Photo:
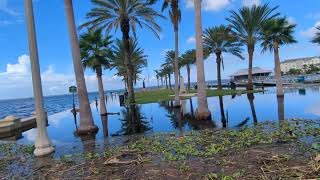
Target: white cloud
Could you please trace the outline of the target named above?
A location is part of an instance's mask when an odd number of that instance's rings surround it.
[[[202,8],[206,11],[218,11],[226,7],[231,4],[231,0],[202,0]],[[193,8],[194,6],[194,0],[185,0],[186,9],[187,8]]]
[[[294,19],[296,18],[291,17],[287,17],[288,23],[291,24],[297,24],[296,20]]]
[[[0,72],[0,99],[16,98],[23,97],[30,97],[33,95],[32,90],[32,83],[30,65],[30,59],[28,55],[22,55],[18,58],[18,62],[15,64],[7,64],[5,72]],[[44,95],[49,95],[66,94],[69,86],[71,85],[75,85],[75,80],[73,72],[67,73],[60,73],[56,72],[54,65],[50,65],[46,70],[41,73],[41,75],[43,90]],[[123,84],[120,77],[110,77],[103,75],[103,81],[105,90],[114,89],[118,89],[123,88]],[[89,92],[96,91],[98,90],[97,80],[95,74],[91,75],[87,75],[85,76],[87,88]]]
[[[196,43],[196,40],[194,36],[192,36],[188,38],[187,41],[188,44],[192,44]]]
[[[18,63],[16,64],[7,64],[6,72],[5,72],[6,74],[15,75],[25,75],[29,74],[30,70],[30,59],[28,55],[23,55],[18,58]]]
[[[314,37],[314,36],[318,30],[317,31],[316,27],[320,26],[320,21],[317,21],[314,26],[306,30],[300,32],[301,35],[305,37],[310,38]]]
[[[18,16],[21,14],[16,11],[10,8],[9,9],[8,2],[7,0],[0,0],[0,11],[1,11],[10,15],[14,16]]]
[[[261,3],[261,1],[259,0],[242,0],[243,7],[244,6],[248,6],[249,7],[255,5],[260,5]]]

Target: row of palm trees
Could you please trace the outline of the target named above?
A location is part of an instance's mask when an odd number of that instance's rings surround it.
[[[107,34],[103,36],[102,29],[89,29],[81,35],[79,42],[80,49],[82,62],[84,69],[90,68],[96,73],[98,82],[98,87],[100,103],[100,111],[101,115],[107,115],[107,110],[105,102],[104,89],[103,85],[102,76],[103,69],[109,70],[116,69],[116,76],[122,77],[126,88],[128,87],[128,78],[130,75],[127,74],[124,58],[125,54],[123,41],[118,39],[114,42],[111,36]],[[147,57],[145,54],[143,49],[138,46],[138,41],[134,38],[129,38],[129,45],[130,49],[129,56],[131,60],[132,68],[132,72],[131,76],[133,80],[135,85],[139,77],[141,73],[143,68],[147,66]]]
[[[164,0],[162,8],[162,11],[169,9],[169,15],[175,34],[175,48],[174,52],[167,52],[166,61],[156,75],[161,79],[168,80],[171,87],[171,74],[174,73],[175,81],[175,106],[179,106],[179,71],[180,67],[185,66],[190,75],[190,66],[195,63],[197,66],[197,74],[198,108],[196,112],[196,117],[200,119],[206,119],[211,115],[207,105],[206,90],[203,61],[204,55],[215,54],[216,58],[218,73],[217,75],[220,89],[221,89],[221,65],[223,69],[223,53],[229,53],[243,59],[241,52],[244,45],[247,49],[249,62],[248,75],[249,73],[247,90],[253,90],[252,76],[253,56],[256,44],[260,41],[263,48],[263,52],[267,50],[273,50],[275,55],[276,75],[277,79],[278,95],[283,95],[283,91],[281,87],[281,79],[279,55],[279,47],[282,45],[296,42],[292,35],[295,25],[289,24],[287,19],[276,12],[278,7],[271,7],[267,4],[259,6],[243,7],[237,11],[231,10],[230,15],[226,20],[230,23],[226,26],[219,26],[206,29],[203,33],[202,29],[201,6],[201,0],[194,0],[196,24],[195,26],[196,34],[196,49],[188,51],[179,58],[178,39],[179,22],[181,21],[181,11],[179,7],[179,0]],[[133,84],[139,73],[134,72],[135,67],[134,58],[131,54],[136,40],[137,28],[147,28],[159,38],[161,28],[156,21],[159,18],[165,18],[162,14],[153,9],[153,5],[159,0],[92,0],[94,7],[87,15],[88,22],[84,23],[81,28],[87,27],[91,30],[99,29],[104,32],[116,31],[120,30],[122,34],[122,39],[117,41],[118,46],[119,62],[122,66],[116,66],[119,74],[124,77],[125,83],[128,90],[128,102],[133,105],[135,102]],[[188,76],[188,89],[190,89],[190,76]],[[100,77],[100,69],[94,69]]]
[[[203,34],[203,42],[205,58],[209,57],[210,53],[216,55],[218,91],[222,89],[221,80],[221,67],[224,68],[223,61],[223,53],[228,53],[238,57],[244,59],[242,46],[246,46],[248,51],[249,63],[249,69],[248,85],[247,90],[253,90],[252,77],[253,55],[256,43],[261,42],[262,52],[270,51],[274,51],[275,70],[277,85],[277,95],[282,96],[283,94],[283,90],[281,78],[281,74],[279,52],[279,47],[285,44],[295,43],[296,41],[293,36],[294,29],[297,25],[289,23],[286,17],[280,17],[280,13],[273,13],[278,7],[271,8],[266,4],[262,6],[242,7],[239,12],[231,11],[231,15],[227,20],[231,23],[227,26],[223,25],[211,27],[204,30]],[[186,61],[192,64],[195,62],[194,50],[191,50],[180,56],[181,66],[187,66],[188,84],[189,89],[190,87],[190,65]]]

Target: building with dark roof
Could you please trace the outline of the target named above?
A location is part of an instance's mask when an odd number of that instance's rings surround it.
[[[263,78],[267,77],[271,75],[273,71],[272,70],[264,69],[263,69],[259,67],[253,67],[252,71],[253,79],[262,78]],[[248,69],[241,69],[231,75],[230,76],[234,81],[238,81],[247,80],[248,78]]]

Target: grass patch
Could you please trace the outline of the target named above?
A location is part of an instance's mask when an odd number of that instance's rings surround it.
[[[174,95],[174,90],[162,89],[156,89],[158,90],[154,90],[140,91],[135,93],[136,102],[139,104],[155,103],[159,102],[166,101],[174,99],[175,98],[171,96]],[[243,90],[220,90],[222,91],[214,90],[207,90],[207,97],[222,96],[240,94],[252,93],[263,92],[260,90],[255,90],[251,91]],[[191,90],[190,93],[196,93],[196,90]]]

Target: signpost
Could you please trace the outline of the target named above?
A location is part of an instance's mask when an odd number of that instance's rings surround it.
[[[77,128],[76,116],[77,112],[76,113],[75,103],[74,96],[77,91],[77,87],[75,86],[70,86],[69,89],[69,93],[72,93],[72,102],[73,106],[72,104],[73,108],[72,106],[72,112],[74,116],[74,119],[76,127]]]

